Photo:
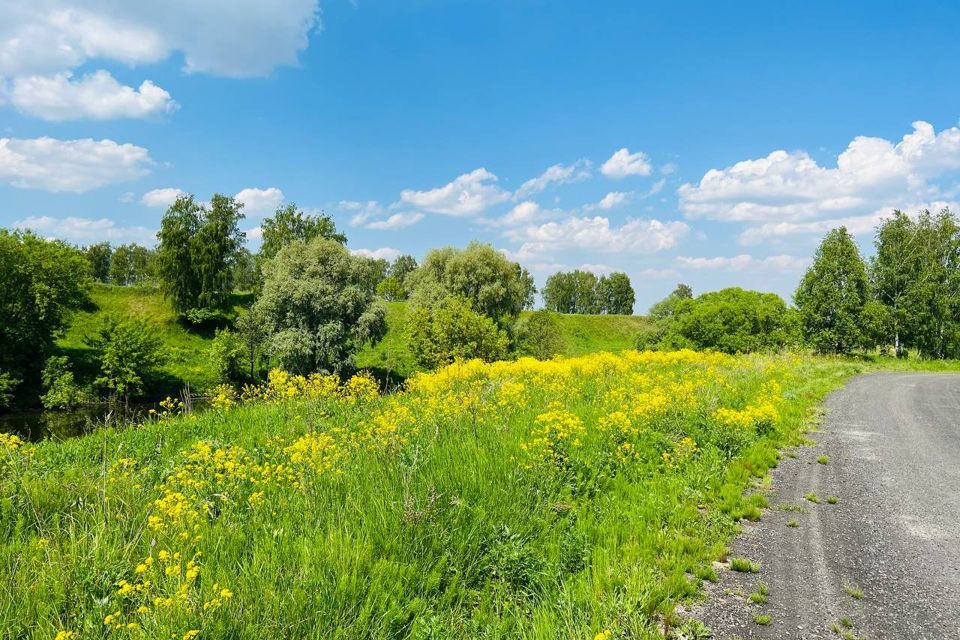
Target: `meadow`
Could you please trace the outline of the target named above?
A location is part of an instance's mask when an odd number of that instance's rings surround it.
[[[410,378],[403,392],[380,397],[372,378],[295,377],[276,370],[263,387],[218,391],[215,411],[178,416],[176,404],[139,427],[105,431],[68,441],[28,444],[0,435],[0,638],[52,638],[535,638],[651,639],[671,635],[679,624],[675,605],[697,597],[742,519],[760,519],[767,499],[755,488],[779,457],[778,449],[801,444],[821,397],[861,368],[846,361],[795,356],[731,356],[713,353],[624,351],[545,361],[463,362]]]

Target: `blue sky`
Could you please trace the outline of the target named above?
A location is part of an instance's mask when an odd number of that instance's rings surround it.
[[[388,257],[476,239],[491,243],[530,268],[540,282],[557,269],[623,270],[632,276],[641,312],[683,280],[699,292],[734,285],[774,291],[789,299],[821,235],[836,224],[848,224],[868,252],[875,223],[889,209],[952,206],[960,197],[960,87],[954,40],[960,3],[719,3],[388,1],[313,0],[122,3],[103,0],[0,1],[0,225],[25,227],[83,244],[100,240],[149,242],[166,204],[176,192],[235,194],[245,202],[252,247],[260,219],[282,201],[329,213],[348,235],[350,248]]]

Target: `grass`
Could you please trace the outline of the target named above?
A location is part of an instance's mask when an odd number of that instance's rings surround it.
[[[818,456],[817,462],[822,465],[826,465],[830,462],[828,456],[824,455],[819,457]]]
[[[748,600],[755,604],[761,605],[767,602],[769,594],[769,589],[767,585],[761,581],[757,585],[757,589],[748,595]]]
[[[735,557],[730,559],[730,567],[732,571],[747,573],[758,573],[760,569],[759,565],[746,558],[739,557]]]
[[[856,600],[861,600],[864,596],[864,591],[855,585],[848,583],[844,583],[843,587],[843,591],[848,595]]]
[[[822,502],[821,498],[814,492],[810,492],[805,494],[804,498],[811,503],[818,504]]]
[[[788,527],[792,528],[796,528],[799,527],[799,522],[795,519],[791,519],[786,523]]]
[[[827,499],[827,503],[831,505],[834,505],[838,503],[839,499],[837,496],[829,496]]]
[[[211,638],[301,638],[564,637],[658,638],[677,604],[695,599],[712,562],[722,557],[742,518],[765,501],[745,491],[777,464],[779,448],[796,445],[813,406],[859,368],[848,363],[787,356],[733,357],[688,353],[604,355],[554,361],[459,365],[416,379],[405,393],[373,398],[361,379],[335,391],[329,380],[299,381],[276,377],[266,400],[185,416],[164,418],[132,430],[104,430],[74,440],[23,445],[0,440],[0,581],[5,587],[0,626],[7,637],[54,638],[60,630],[85,638],[180,638],[194,629]]]
[[[123,287],[95,283],[90,292],[91,303],[87,308],[74,313],[58,343],[59,349],[69,356],[81,381],[86,382],[97,376],[94,355],[87,342],[97,331],[106,317],[112,315],[122,319],[133,318],[144,320],[153,328],[163,343],[169,360],[161,369],[159,378],[147,390],[147,396],[156,397],[177,393],[186,383],[196,390],[204,390],[216,384],[208,354],[215,329],[196,330],[181,322],[169,303],[156,287],[140,286]],[[241,306],[249,303],[249,294],[234,294],[234,309],[228,316],[234,316]]]
[[[772,617],[767,614],[755,614],[753,619],[756,624],[762,626],[767,626],[772,624]]]

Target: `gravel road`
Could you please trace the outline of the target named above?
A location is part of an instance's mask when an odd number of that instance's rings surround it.
[[[720,570],[721,582],[708,588],[709,600],[689,611],[713,629],[713,638],[813,639],[842,637],[876,640],[951,640],[960,638],[960,374],[895,374],[862,375],[828,398],[821,432],[809,434],[818,444],[797,449],[774,470],[770,507],[760,522],[748,528],[731,546],[733,556],[746,557],[762,565],[758,574]],[[769,587],[768,603],[757,606],[746,599],[760,580]],[[768,614],[773,621],[766,627],[753,621],[756,614]],[[823,500],[818,505],[804,498],[812,491]],[[836,504],[827,503],[830,495],[839,498]],[[803,512],[787,510],[802,505]],[[817,461],[827,455],[826,465]]]

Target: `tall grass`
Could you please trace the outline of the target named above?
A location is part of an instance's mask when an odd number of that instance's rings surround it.
[[[813,404],[855,370],[854,364],[787,357],[732,357],[713,354],[624,352],[542,362],[464,363],[412,379],[404,393],[378,398],[363,378],[340,385],[328,378],[299,379],[276,373],[269,387],[246,393],[259,399],[232,405],[227,393],[216,412],[157,420],[134,430],[101,432],[68,442],[29,445],[0,440],[0,631],[3,638],[314,638],[658,638],[674,621],[675,604],[695,596],[742,518],[758,518],[764,497],[743,493],[777,461],[776,448],[796,441]]]

